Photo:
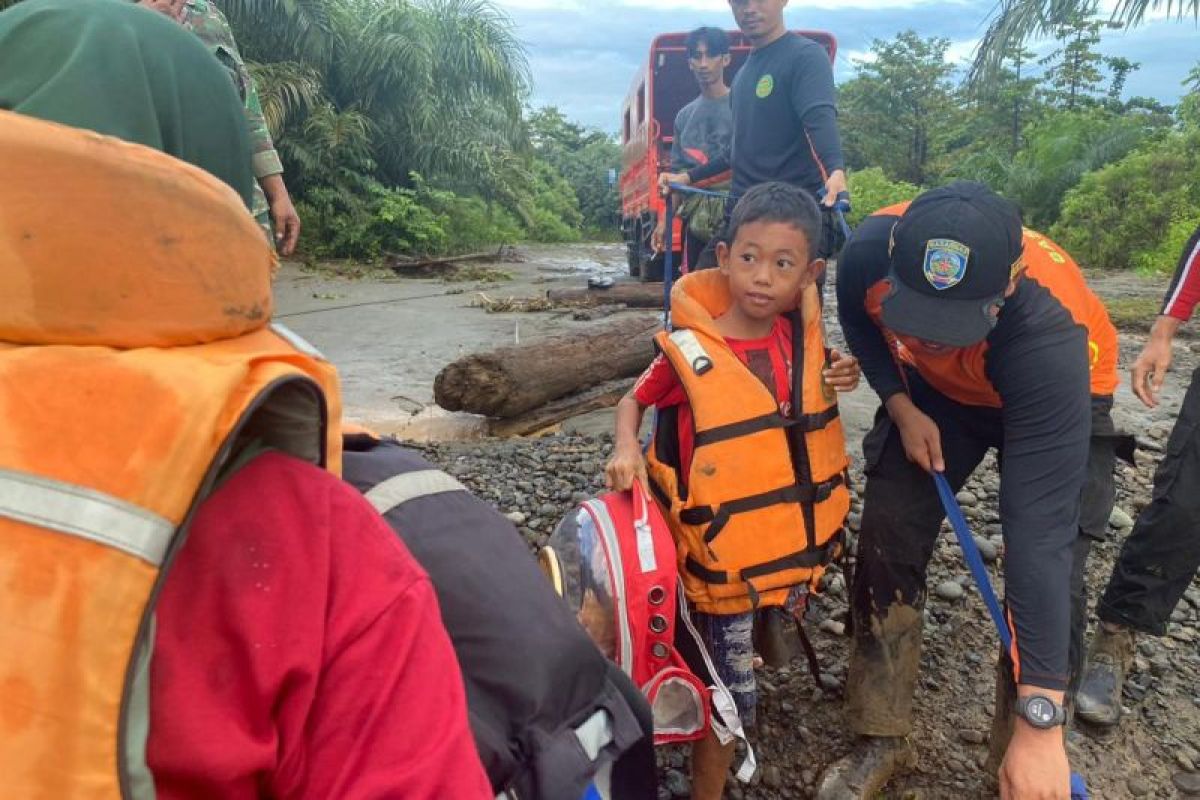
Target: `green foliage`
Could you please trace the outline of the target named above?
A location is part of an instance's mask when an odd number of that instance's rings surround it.
[[[856,61],[856,77],[842,86],[840,97],[842,131],[850,166],[880,166],[890,176],[917,184],[924,184],[931,178],[930,163],[946,151],[951,131],[960,124],[960,108],[954,100],[953,67],[944,60],[950,41],[942,38],[923,39],[910,29],[901,33],[892,41],[875,40],[871,48],[873,59]]]
[[[1000,164],[1000,174],[993,179],[992,185],[1021,206],[1028,224],[1043,230],[1058,219],[1064,195],[1088,173],[1119,160],[1155,133],[1155,126],[1143,115],[1115,115],[1099,108],[1079,111],[1051,113],[1028,130],[1026,147],[1014,159]]]
[[[1172,221],[1165,234],[1160,237],[1157,245],[1134,253],[1130,262],[1134,269],[1143,274],[1169,274],[1173,272],[1189,240],[1200,225],[1200,206],[1194,205],[1184,211],[1184,215]]]
[[[584,222],[579,206],[586,207],[589,223],[618,205],[608,193],[607,168],[620,159],[615,144],[602,134],[585,132],[560,117],[554,121],[559,132],[577,137],[535,152],[521,110],[530,82],[525,54],[510,19],[489,0],[223,0],[244,53],[253,63],[265,110],[286,168],[290,189],[317,223],[307,225],[302,247],[331,254],[373,259],[386,252],[432,254],[530,238],[542,241],[576,240]],[[430,213],[427,220],[408,207],[414,202]]]
[[[1194,130],[1171,135],[1083,178],[1079,185],[1070,191],[1063,202],[1062,217],[1051,233],[1086,266],[1105,269],[1123,269],[1131,266],[1157,268],[1171,244],[1167,241],[1178,235],[1178,226],[1186,225],[1200,217],[1200,131]]]
[[[584,226],[591,229],[615,229],[620,201],[616,184],[609,184],[609,171],[619,169],[621,160],[621,148],[613,138],[599,131],[587,130],[568,120],[556,107],[548,106],[529,113],[527,123],[530,137],[536,154],[554,167],[570,186],[577,199]]]
[[[849,188],[853,202],[853,210],[847,217],[847,222],[854,228],[868,216],[883,207],[915,198],[920,191],[919,187],[908,182],[890,180],[881,168],[874,167],[861,170],[851,170],[848,175]]]
[[[349,193],[330,187],[314,187],[296,205],[308,231],[305,241],[305,253],[319,258],[348,258],[373,261],[388,253],[436,253],[445,250],[448,241],[443,218],[419,202],[416,192],[405,189],[390,189],[371,180],[362,192]]]
[[[1105,61],[1096,48],[1100,42],[1103,23],[1092,17],[1091,9],[1070,11],[1062,15],[1050,31],[1054,38],[1065,43],[1063,47],[1054,51],[1039,62],[1047,67],[1046,78],[1051,88],[1050,95],[1059,106],[1068,110],[1073,110],[1082,105],[1089,105],[1099,89],[1103,76],[1100,67]],[[1132,68],[1132,62],[1121,60]]]
[[[1099,5],[1095,0],[1006,0],[995,5],[991,20],[979,46],[970,73],[971,84],[979,85],[993,79],[1007,53],[1015,46],[1050,34],[1071,14],[1093,14]],[[1140,25],[1148,11],[1163,9],[1180,21],[1189,16],[1195,19],[1200,18],[1200,0],[1119,0],[1109,22],[1116,27]]]

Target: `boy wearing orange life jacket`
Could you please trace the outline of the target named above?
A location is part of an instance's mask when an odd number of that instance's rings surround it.
[[[677,545],[680,571],[696,625],[714,661],[718,675],[733,694],[744,725],[752,724],[756,702],[752,639],[754,612],[761,607],[785,605],[796,588],[814,585],[840,547],[850,499],[845,475],[848,462],[834,391],[849,391],[858,384],[858,362],[825,349],[816,280],[826,264],[814,255],[821,231],[820,211],[812,197],[783,183],[768,183],[749,190],[732,213],[728,242],[718,245],[719,269],[688,274],[672,291],[672,333],[660,333],[656,341],[661,353],[617,407],[615,452],[605,470],[610,488],[625,490],[637,479],[645,480],[667,513]],[[733,755],[733,742],[723,743],[712,732],[692,748],[693,798],[720,798]],[[655,438],[644,460],[637,436],[643,413],[651,405],[658,411]]]

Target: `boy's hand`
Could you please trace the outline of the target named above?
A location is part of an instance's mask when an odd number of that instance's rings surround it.
[[[625,491],[631,488],[635,479],[646,481],[645,463],[640,449],[635,442],[633,445],[619,443],[605,468],[606,485],[609,490],[616,491]]]
[[[854,356],[844,355],[835,349],[830,354],[830,366],[821,373],[827,385],[839,392],[850,392],[856,389],[860,381],[861,371],[858,361]]]

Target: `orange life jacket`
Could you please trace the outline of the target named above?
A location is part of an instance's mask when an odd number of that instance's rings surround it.
[[[1091,395],[1111,397],[1119,384],[1118,364],[1119,348],[1116,330],[1102,301],[1092,292],[1076,262],[1060,247],[1046,236],[1027,228],[1023,232],[1023,260],[1025,268],[1022,280],[1032,280],[1042,285],[1070,314],[1075,323],[1087,329]],[[885,335],[896,359],[914,368],[935,389],[960,403],[998,408],[1002,405],[999,395],[986,375],[985,360],[989,345],[986,340],[970,347],[949,349],[944,354],[914,353],[883,325],[882,306],[891,289],[887,280],[881,280],[867,290],[866,310]],[[909,203],[905,202],[881,209],[871,216],[893,216],[898,219],[907,210]]]
[[[0,772],[4,795],[23,799],[127,797],[144,758],[145,718],[132,705],[152,642],[153,599],[187,533],[189,522],[242,441],[254,440],[337,470],[340,458],[336,375],[332,367],[270,326],[273,252],[233,190],[205,172],[145,147],[0,111],[0,455]]]
[[[647,457],[649,478],[675,535],[681,574],[689,601],[700,611],[724,614],[738,613],[762,605],[782,605],[793,585],[815,584],[839,548],[850,501],[846,474],[848,459],[834,392],[824,383],[821,374],[827,363],[819,298],[815,285],[805,290],[793,331],[793,388],[793,416],[784,419],[775,396],[736,355],[714,325],[714,319],[727,311],[731,302],[727,280],[717,270],[689,273],[672,291],[672,333],[661,332],[655,340],[677,374],[685,390],[694,420],[694,451],[684,490],[676,467],[660,459],[659,437],[678,436],[672,425],[659,425]]]

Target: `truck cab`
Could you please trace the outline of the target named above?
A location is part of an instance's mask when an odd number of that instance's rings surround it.
[[[652,41],[647,61],[640,66],[622,106],[620,128],[622,148],[622,170],[619,184],[621,203],[621,228],[626,247],[630,275],[646,281],[663,280],[663,254],[654,254],[650,245],[652,233],[665,212],[665,201],[656,190],[658,175],[669,167],[671,146],[674,140],[675,114],[700,93],[689,67],[686,48],[687,31],[661,34]],[[752,49],[749,40],[741,31],[729,31],[731,61],[725,80],[730,84]],[[820,43],[834,60],[837,46],[833,35],[825,32],[800,30],[796,32]],[[680,263],[681,240],[679,222],[676,217],[673,237],[676,266]]]

